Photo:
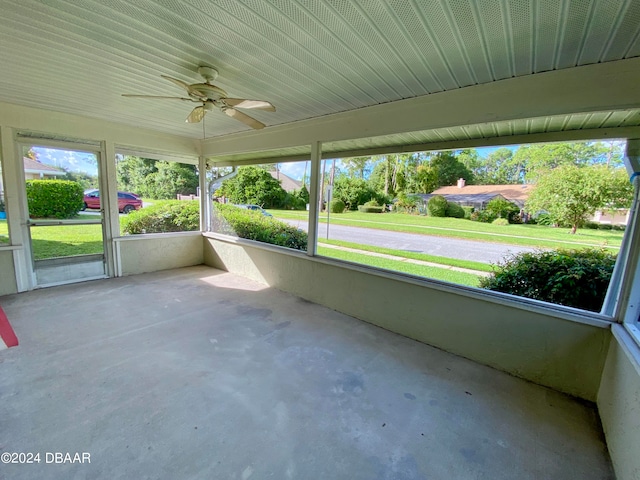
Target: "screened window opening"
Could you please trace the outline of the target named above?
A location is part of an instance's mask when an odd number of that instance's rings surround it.
[[[292,162],[281,164],[267,164],[239,167],[235,170],[224,168],[215,168],[210,171],[211,211],[210,230],[214,232],[303,251],[307,250],[307,238],[310,162]]]
[[[318,240],[318,255],[395,272],[514,295],[596,312],[600,312],[629,218],[632,188],[623,160],[625,143],[618,141],[519,145],[504,147],[392,154],[376,156],[325,160],[321,162]]]
[[[199,173],[196,165],[125,155],[118,155],[116,161],[118,197],[118,209],[120,213],[120,229],[122,235],[132,235],[192,231],[200,231]]]

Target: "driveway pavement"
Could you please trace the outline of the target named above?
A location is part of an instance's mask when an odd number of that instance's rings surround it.
[[[406,233],[331,224],[328,230],[330,239],[346,241],[394,249],[434,255],[465,260],[470,260],[487,263],[496,263],[508,255],[523,252],[533,252],[534,248],[516,246],[497,242],[486,242],[426,235],[422,234]],[[306,220],[279,219],[306,231],[308,225]],[[319,226],[319,239],[327,238],[327,225],[322,223]]]

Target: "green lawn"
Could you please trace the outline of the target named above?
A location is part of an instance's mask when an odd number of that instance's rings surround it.
[[[8,225],[6,220],[2,219],[1,221],[0,219],[0,244],[5,243],[9,243],[8,232]]]
[[[371,252],[384,254],[399,257],[450,266],[486,272],[492,272],[494,268],[490,265],[485,263],[475,261],[454,259],[446,257],[432,255],[401,250],[392,249],[337,240],[327,239],[320,239],[321,243],[351,248]],[[335,251],[335,249],[324,249],[326,250]]]
[[[353,253],[320,246],[317,251],[320,255],[378,268],[420,276],[468,286],[478,286],[479,282],[479,277],[472,274],[454,271],[442,268],[412,264],[397,260],[393,260],[369,256],[365,254]]]
[[[102,230],[102,226],[98,224],[96,225],[77,225],[32,227],[31,232],[34,256],[36,260],[63,256],[87,254],[103,253]]]
[[[340,214],[330,214],[330,223],[343,225],[364,227],[392,231],[425,234],[436,236],[467,239],[532,247],[549,248],[581,248],[587,246],[601,246],[617,250],[622,242],[624,231],[579,229],[577,234],[571,235],[567,228],[556,228],[537,225],[512,225],[500,226],[462,219],[430,217],[395,213],[376,214],[355,212],[347,212]],[[302,220],[307,218],[308,211],[269,210],[275,217]],[[320,223],[326,223],[326,212],[320,216]]]

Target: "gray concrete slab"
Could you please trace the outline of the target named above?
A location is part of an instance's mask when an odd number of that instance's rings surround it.
[[[0,477],[8,479],[434,479],[611,479],[613,475],[594,406],[408,339],[246,279],[204,266],[58,287],[4,297],[0,301],[21,342],[21,346],[0,352],[0,452],[40,453],[40,464],[0,464]],[[55,464],[55,453],[90,454],[90,463]]]

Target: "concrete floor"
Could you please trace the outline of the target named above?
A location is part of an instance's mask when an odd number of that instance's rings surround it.
[[[0,465],[0,477],[8,479],[437,479],[607,479],[614,478],[594,406],[394,334],[238,276],[205,267],[198,267],[64,286],[0,298],[22,344],[0,353],[0,452],[40,452],[41,464]],[[90,453],[90,464],[54,464],[47,453]]]

